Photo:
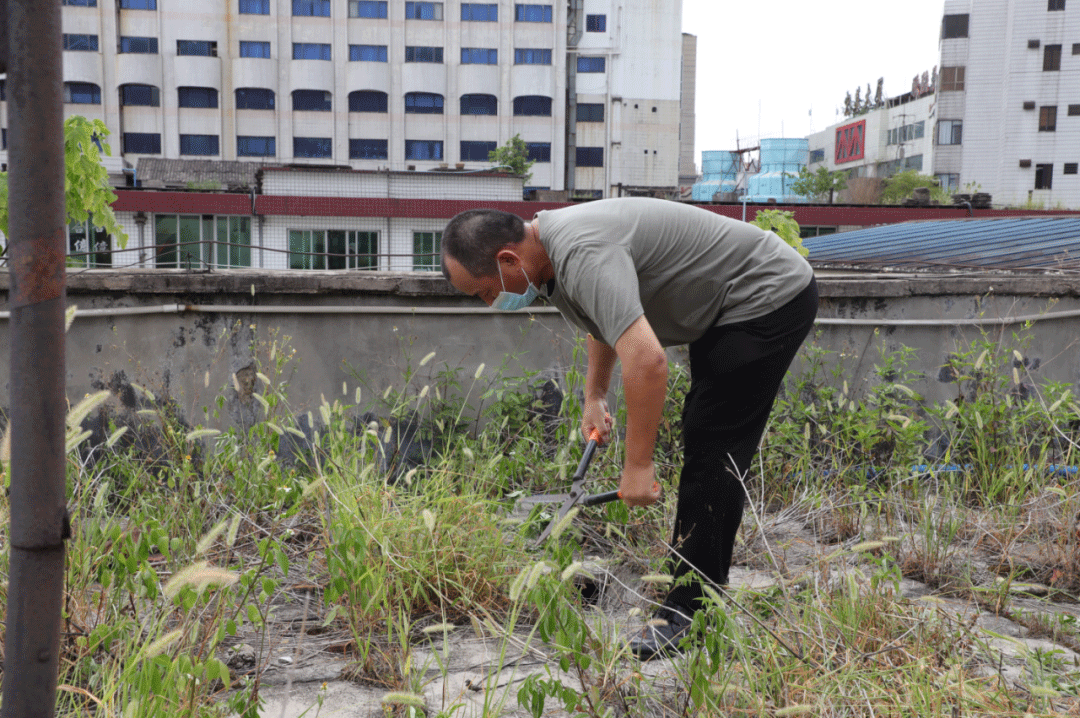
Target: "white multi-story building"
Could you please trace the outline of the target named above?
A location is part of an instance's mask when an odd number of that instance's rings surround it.
[[[938,116],[939,138],[934,173],[955,177],[958,185],[976,184],[992,195],[994,204],[1080,207],[1080,3],[1059,0],[945,0],[941,29],[941,73]]]
[[[356,169],[425,170],[464,162],[466,168],[489,167],[488,152],[520,134],[535,162],[530,187],[574,190],[594,196],[610,196],[621,186],[671,188],[678,186],[683,41],[680,0],[573,0],[567,2],[340,0],[63,0],[65,111],[104,120],[125,171],[132,173],[140,157],[187,158],[340,165]],[[567,118],[576,98],[576,123]],[[576,96],[567,98],[570,84],[576,84]]]

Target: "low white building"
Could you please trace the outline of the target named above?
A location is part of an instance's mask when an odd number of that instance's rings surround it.
[[[924,88],[921,84],[911,92],[886,100],[885,106],[833,125],[808,137],[810,153],[808,167],[812,172],[823,166],[832,171],[847,171],[850,177],[868,177],[885,178],[904,170],[915,170],[923,174],[932,174],[937,97],[930,83]]]
[[[522,201],[522,178],[500,173],[386,171],[270,166],[259,170],[261,193],[187,192],[121,190],[115,207],[116,218],[129,237],[126,248],[109,255],[110,238],[100,232],[89,246],[85,226],[69,227],[69,250],[71,266],[176,268],[200,271],[231,268],[302,269],[347,269],[381,271],[438,271],[442,229],[453,215],[480,202],[529,216],[548,204]]]

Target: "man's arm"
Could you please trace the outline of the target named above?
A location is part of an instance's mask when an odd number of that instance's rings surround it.
[[[627,410],[627,422],[625,460],[620,489],[623,500],[630,506],[646,506],[659,499],[659,492],[654,490],[655,470],[652,460],[658,429],[666,397],[668,368],[666,355],[646,318],[642,314],[616,341],[615,352],[622,365],[622,377]]]
[[[585,384],[585,402],[582,414],[582,431],[587,438],[594,428],[600,430],[602,443],[607,443],[612,425],[606,400],[615,363],[618,357],[614,349],[588,335],[587,340],[587,353],[588,363]]]

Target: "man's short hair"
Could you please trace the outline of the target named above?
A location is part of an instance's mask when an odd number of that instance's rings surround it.
[[[496,253],[505,246],[523,241],[525,234],[524,221],[516,215],[496,209],[475,209],[462,212],[453,217],[445,228],[441,240],[442,270],[445,277],[449,279],[445,258],[452,257],[476,278],[492,276],[498,272]]]

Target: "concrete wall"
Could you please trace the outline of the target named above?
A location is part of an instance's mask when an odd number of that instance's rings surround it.
[[[68,395],[72,402],[121,378],[175,399],[183,415],[194,423],[205,422],[202,411],[223,388],[231,392],[232,374],[251,368],[255,354],[264,372],[271,341],[288,337],[296,353],[288,367],[290,404],[295,413],[317,408],[322,395],[332,402],[346,384],[350,402],[361,376],[368,387],[363,396],[401,383],[404,370],[433,350],[437,356],[412,379],[416,391],[446,367],[458,367],[466,389],[480,363],[486,365],[482,387],[503,363],[512,375],[528,370],[563,369],[571,365],[576,332],[548,307],[534,313],[500,314],[455,293],[440,276],[424,273],[264,272],[257,269],[195,274],[180,270],[88,271],[68,276],[68,300],[85,312],[67,334]],[[1080,280],[1059,278],[860,276],[824,273],[819,276],[822,304],[814,343],[831,352],[827,365],[856,392],[871,384],[881,351],[915,346],[911,368],[922,376],[906,383],[933,401],[956,396],[957,388],[939,370],[951,353],[970,349],[972,342],[984,336],[1000,344],[1004,353],[1016,346],[1028,360],[1031,374],[1038,379],[1075,383],[1080,379],[1080,317],[1042,319],[1025,331],[1021,325],[963,326],[963,322],[1080,310]],[[8,347],[7,274],[0,273],[0,346]],[[9,354],[0,351],[0,408],[8,403]],[[100,311],[165,306],[169,313],[101,316]],[[238,417],[233,406],[219,421],[226,426]],[[203,311],[176,311],[177,305],[203,307]],[[873,325],[882,321],[903,321],[909,326]],[[683,362],[686,352],[674,349],[672,357]]]

